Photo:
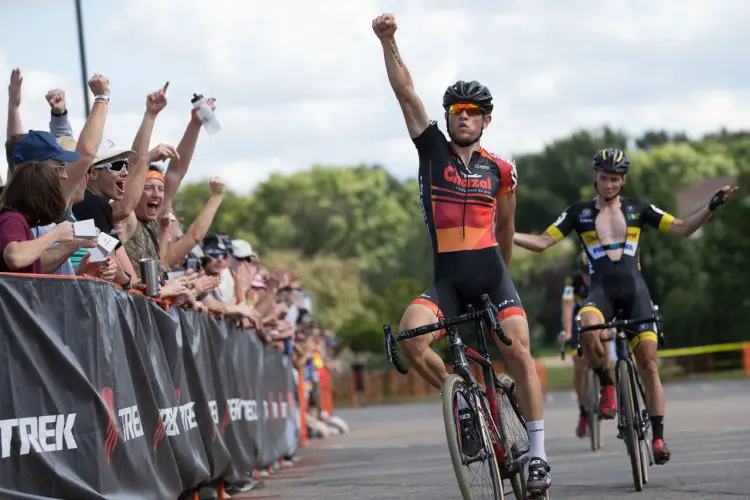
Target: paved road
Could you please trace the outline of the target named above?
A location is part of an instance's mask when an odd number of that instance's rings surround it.
[[[546,406],[546,437],[554,483],[549,496],[555,499],[601,499],[605,498],[670,499],[750,499],[750,381],[675,384],[667,386],[668,410],[666,436],[673,453],[672,461],[664,466],[654,466],[649,470],[650,482],[640,494],[634,491],[624,444],[615,438],[614,423],[605,426],[603,448],[597,454],[588,451],[588,441],[579,440],[572,434],[577,415],[575,402],[569,392],[553,393]],[[303,451],[300,465],[267,481],[267,487],[250,495],[236,498],[259,498],[262,494],[291,499],[439,499],[460,498],[446,445],[440,406],[436,403],[377,407],[337,412],[353,426],[350,434],[315,442]]]

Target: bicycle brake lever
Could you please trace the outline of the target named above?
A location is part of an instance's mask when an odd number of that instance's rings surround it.
[[[485,306],[485,313],[488,317],[489,322],[495,333],[503,344],[510,346],[512,345],[512,341],[503,331],[497,318],[499,313],[498,309],[492,302],[487,294],[483,294],[481,298]]]
[[[386,342],[386,350],[387,358],[390,364],[395,367],[397,371],[403,375],[408,375],[408,366],[406,366],[401,358],[396,346],[394,344],[394,337],[392,333],[390,325],[385,325],[383,326]]]
[[[481,297],[485,307],[485,311],[484,311],[487,316],[488,321],[494,330],[497,331],[499,330],[499,325],[497,320],[498,310],[491,301],[488,295],[484,293]]]
[[[390,325],[383,325],[384,335],[385,333],[386,351],[387,359],[390,364],[393,364],[392,354],[392,345],[393,339]]]

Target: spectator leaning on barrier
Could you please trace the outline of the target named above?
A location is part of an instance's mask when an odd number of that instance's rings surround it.
[[[103,232],[120,240],[115,251],[115,257],[127,274],[128,278],[119,284],[128,287],[139,281],[136,272],[137,266],[130,261],[116,228],[131,215],[141,197],[150,162],[177,157],[176,150],[170,146],[162,144],[150,150],[149,145],[156,119],[159,113],[166,106],[165,87],[148,95],[146,101],[146,110],[132,145],[132,149],[118,149],[111,140],[104,140],[99,148],[97,155],[90,169],[90,181],[83,200],[73,207],[74,213],[79,219],[94,219],[96,226]],[[64,128],[63,123],[59,123],[60,129]]]
[[[268,341],[262,326],[262,318],[253,307],[245,303],[238,303],[236,299],[234,279],[229,268],[229,246],[221,236],[214,234],[206,237],[202,243],[202,250],[204,254],[202,265],[206,275],[219,279],[219,287],[209,292],[196,297],[213,313],[239,318],[243,327],[253,327],[263,341]]]
[[[43,273],[42,257],[50,246],[57,243],[67,243],[73,240],[73,228],[71,222],[65,222],[56,226],[39,238],[34,237],[30,226],[46,225],[59,218],[66,206],[60,183],[60,176],[64,174],[65,168],[63,164],[50,160],[29,162],[16,166],[0,198],[0,250],[2,257],[0,261],[0,272],[15,272],[39,274]]]
[[[151,165],[138,203],[134,211],[123,221],[119,231],[120,237],[138,274],[137,261],[143,258],[161,258],[161,253],[157,233],[157,219],[164,214],[169,214],[174,197],[189,167],[200,132],[201,126],[197,111],[193,110],[183,137],[176,149],[176,156],[170,162],[166,170],[155,165]],[[167,104],[166,95],[168,82],[159,93],[159,102],[163,103],[161,109]],[[169,267],[167,262],[162,262],[162,270],[167,271]]]
[[[8,140],[6,144],[6,154],[10,152],[8,169],[11,174],[16,165],[30,161],[53,160],[60,159],[64,153],[77,155],[77,159],[67,163],[64,174],[59,177],[67,208],[71,205],[80,191],[81,184],[86,181],[86,172],[101,139],[102,131],[107,114],[109,98],[109,80],[103,75],[94,75],[89,81],[89,87],[95,96],[94,104],[74,153],[64,151],[50,133],[42,131],[31,131],[24,133],[20,117],[20,100],[22,80],[19,70],[13,70],[9,87],[8,132]],[[63,245],[57,244],[42,255],[42,272],[66,275],[74,275],[76,271],[70,259],[74,254],[81,255],[81,248],[87,249],[95,246],[95,242],[75,239]],[[41,236],[54,227],[56,223],[71,219],[65,211],[57,220],[43,226],[36,226],[31,229],[36,236]]]

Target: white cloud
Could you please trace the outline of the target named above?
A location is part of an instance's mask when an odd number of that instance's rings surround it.
[[[652,127],[682,130],[694,135],[721,127],[750,127],[750,93],[747,89],[750,12],[740,0],[718,3],[701,0],[628,1],[550,0],[475,1],[469,6],[446,0],[361,0],[356,2],[285,0],[260,5],[240,0],[218,0],[210,5],[198,0],[130,0],[111,5],[105,15],[86,17],[90,70],[110,75],[114,93],[106,134],[120,144],[129,144],[138,126],[146,94],[170,80],[170,104],[158,121],[152,143],[177,143],[189,118],[189,99],[195,91],[216,96],[223,130],[215,136],[202,135],[187,179],[195,180],[217,174],[226,177],[231,187],[245,191],[275,172],[290,172],[319,163],[352,164],[360,162],[381,163],[400,178],[415,176],[417,159],[398,106],[388,86],[380,46],[370,27],[372,18],[384,11],[395,11],[399,27],[396,39],[430,115],[442,124],[441,96],[445,88],[458,78],[477,79],[490,87],[497,100],[493,123],[482,139],[488,149],[502,153],[528,152],[579,127],[596,127],[607,124],[636,133]],[[42,96],[50,87],[67,87],[74,128],[81,131],[82,103],[78,66],[57,73],[41,67],[24,67],[24,125],[42,129],[48,122],[48,108]],[[38,37],[29,32],[28,39],[0,48],[0,72],[8,76],[10,54],[15,63]],[[5,99],[0,100],[0,113],[5,114]]]

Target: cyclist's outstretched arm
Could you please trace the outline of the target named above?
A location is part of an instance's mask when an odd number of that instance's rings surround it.
[[[514,243],[522,248],[536,252],[542,252],[560,241],[573,229],[576,218],[577,208],[574,204],[561,214],[555,222],[551,225],[540,235],[535,235],[520,233],[514,234]]]
[[[536,252],[542,252],[556,243],[556,241],[546,232],[540,235],[536,235],[523,233],[515,233],[513,239],[514,244],[524,249]]]
[[[422,101],[417,95],[410,74],[399,53],[395,38],[395,32],[397,28],[395,17],[391,14],[384,14],[374,19],[372,23],[373,30],[380,40],[383,50],[386,68],[389,81],[403,112],[409,134],[412,139],[419,137],[429,126],[429,120]]]
[[[660,231],[686,237],[692,235],[710,219],[715,209],[719,206],[727,201],[739,187],[726,186],[718,191],[705,206],[693,214],[683,219],[679,219],[652,204],[644,206],[643,215],[643,220],[648,224]]]

